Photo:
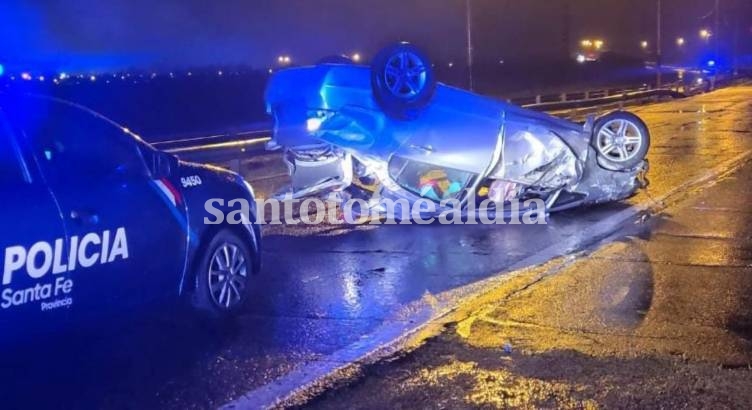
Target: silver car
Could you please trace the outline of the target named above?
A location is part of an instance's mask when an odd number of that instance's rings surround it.
[[[383,50],[369,67],[336,60],[325,61],[317,65],[283,70],[272,76],[266,94],[267,109],[276,122],[271,147],[284,149],[293,181],[292,196],[298,198],[333,191],[356,191],[373,198],[403,198],[413,202],[424,198],[439,203],[451,199],[467,205],[470,201],[500,204],[537,197],[545,203],[547,213],[577,206],[626,199],[646,185],[647,155],[650,143],[649,131],[643,121],[631,113],[615,112],[581,124],[526,109],[439,83],[435,79],[429,59],[416,47],[407,43],[399,43]]]

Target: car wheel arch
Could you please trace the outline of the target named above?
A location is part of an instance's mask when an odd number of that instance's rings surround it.
[[[224,231],[228,231],[236,235],[251,244],[253,263],[252,275],[259,274],[260,260],[260,251],[259,238],[256,230],[249,230],[245,225],[224,223],[213,225],[207,225],[207,228],[199,235],[198,244],[193,254],[189,256],[189,263],[186,272],[187,279],[184,284],[183,294],[190,295],[197,289],[198,272],[196,270],[201,263],[202,257],[208,249],[210,243],[218,234]]]

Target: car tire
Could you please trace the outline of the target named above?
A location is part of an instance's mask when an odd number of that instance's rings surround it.
[[[371,71],[371,79],[374,98],[385,113],[390,117],[401,120],[415,119],[430,102],[436,90],[436,83],[435,74],[430,61],[426,55],[414,45],[403,42],[385,48],[374,58]]]
[[[631,113],[623,111],[618,111],[607,114],[596,121],[593,128],[592,145],[596,152],[599,161],[609,169],[622,170],[628,170],[633,169],[642,163],[646,158],[650,145],[650,134],[647,126],[639,117]]]
[[[222,230],[216,234],[205,248],[201,256],[195,272],[196,287],[194,295],[194,307],[200,313],[212,319],[226,319],[235,316],[243,307],[246,303],[249,295],[250,279],[253,272],[253,255],[245,241],[230,230]]]

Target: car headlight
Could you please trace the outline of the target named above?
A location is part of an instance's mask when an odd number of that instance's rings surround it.
[[[243,178],[243,183],[246,188],[250,194],[252,199],[255,199],[255,193],[254,189],[250,183],[244,179]]]
[[[257,216],[257,206],[255,193],[254,189],[250,183],[243,178],[243,183],[247,190],[250,195],[250,202],[249,204],[251,212],[251,216],[252,220],[256,220]],[[246,220],[243,222],[247,224],[251,222]],[[245,220],[245,215],[243,215]]]
[[[306,123],[306,127],[308,132],[312,133],[317,132],[320,128],[324,120],[321,118],[316,117],[314,118],[309,118]]]
[[[335,112],[323,110],[312,110],[307,113],[306,129],[309,133],[313,133],[317,132],[321,128],[322,124],[333,116]]]

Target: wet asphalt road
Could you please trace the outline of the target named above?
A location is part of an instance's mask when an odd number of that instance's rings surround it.
[[[563,260],[558,269],[534,269],[496,287],[479,300],[470,300],[448,318],[442,332],[426,340],[414,351],[399,354],[365,368],[363,376],[340,388],[330,390],[306,405],[318,409],[546,408],[680,408],[747,409],[752,407],[752,285],[752,210],[748,204],[752,196],[752,162],[665,208],[645,223],[631,224],[592,247],[581,258]]]
[[[251,307],[237,322],[221,327],[199,324],[179,313],[163,315],[63,342],[41,341],[44,347],[35,359],[17,355],[12,363],[3,365],[2,407],[11,408],[34,404],[46,407],[127,408],[203,408],[220,406],[307,363],[326,356],[363,338],[384,323],[403,320],[408,305],[424,299],[426,294],[436,294],[495,275],[547,246],[581,234],[584,228],[629,205],[615,204],[553,215],[548,226],[454,226],[272,227],[264,231],[264,268],[254,288]],[[629,201],[634,203],[666,193],[682,183],[700,177],[718,163],[752,149],[752,87],[736,87],[689,99],[647,106],[634,110],[646,120],[652,132],[650,189]]]

